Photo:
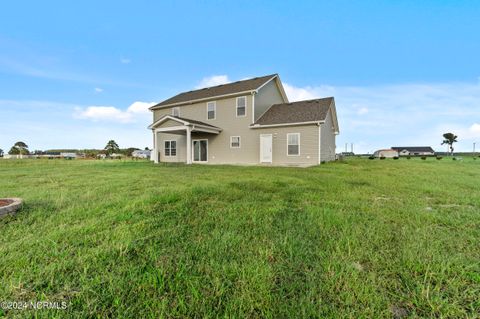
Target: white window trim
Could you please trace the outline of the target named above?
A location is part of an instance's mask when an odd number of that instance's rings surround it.
[[[173,107],[172,110],[171,115],[174,116],[179,117],[180,115],[180,108],[178,107]],[[175,110],[178,110],[178,115],[175,115]]]
[[[287,148],[287,156],[300,156],[301,152],[301,149],[300,144],[301,146],[300,137],[300,133],[287,133],[287,138],[286,142]],[[289,154],[289,136],[292,135],[298,135],[298,154]]]
[[[233,149],[237,149],[241,148],[241,136],[230,136],[230,148]],[[233,141],[234,140],[232,139],[236,137],[238,137],[239,141],[239,145],[238,147],[234,146],[232,146]]]
[[[164,147],[164,156],[167,157],[176,157],[177,155],[177,141],[175,140],[164,140],[163,147]],[[170,146],[169,151],[170,149],[170,155],[166,155],[166,151],[165,150],[166,150],[165,145],[166,142],[170,142]],[[175,142],[176,143],[175,152],[176,150],[175,154],[176,153],[175,155],[171,155],[171,149],[172,151],[171,142]]]
[[[206,103],[207,115],[207,120],[215,120],[216,118],[216,101],[210,101]],[[210,119],[211,118],[208,118],[209,109],[208,111],[208,109],[209,103],[213,103],[214,109],[214,117]]]
[[[247,104],[248,106],[247,100],[248,102],[247,96],[241,96],[236,98],[236,117],[246,117],[247,115]],[[243,115],[238,115],[238,110],[239,106],[238,102],[240,98],[244,98],[245,100],[245,114]]]

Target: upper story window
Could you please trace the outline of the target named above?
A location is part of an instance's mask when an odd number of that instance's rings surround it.
[[[214,101],[210,102],[207,102],[207,119],[211,120],[216,118],[216,102]]]
[[[231,136],[230,139],[230,147],[233,148],[240,148],[240,136]]]
[[[180,109],[179,107],[175,107],[173,108],[172,109],[172,116],[179,117],[180,115]]]
[[[237,102],[236,109],[236,113],[237,117],[241,117],[246,116],[246,97],[244,96],[242,97],[237,97],[236,102]]]
[[[300,155],[300,133],[288,133],[287,136],[287,155],[290,156],[295,156]]]

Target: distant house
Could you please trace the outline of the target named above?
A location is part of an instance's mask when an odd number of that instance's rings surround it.
[[[435,155],[435,152],[431,147],[427,146],[415,146],[413,147],[392,147],[392,149],[397,151],[400,156],[427,156],[431,156]]]
[[[35,156],[33,155],[19,155],[13,154],[15,155],[10,154],[6,154],[2,157],[5,159],[28,159],[35,158]]]
[[[109,155],[109,158],[115,159],[119,159],[124,157],[124,155],[119,153],[113,153]]]
[[[353,152],[342,152],[341,155],[344,156],[355,156],[355,153]]]
[[[62,152],[61,154],[60,152],[60,157],[67,159],[73,159],[77,158],[77,154],[75,153]]]
[[[136,150],[132,152],[132,157],[135,158],[150,159],[151,155],[151,151],[149,150]]]
[[[382,149],[374,152],[374,156],[376,157],[380,157],[391,158],[399,156],[398,151],[397,151],[393,149]]]

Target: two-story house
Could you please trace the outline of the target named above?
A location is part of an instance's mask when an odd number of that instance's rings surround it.
[[[154,148],[152,157],[155,162],[172,162],[222,164],[255,164],[278,165],[311,166],[335,159],[335,138],[339,132],[334,97],[289,103],[278,74],[265,76],[207,88],[181,93],[149,108],[153,113],[153,123],[148,128],[152,130]]]

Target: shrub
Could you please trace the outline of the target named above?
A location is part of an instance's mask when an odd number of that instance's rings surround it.
[[[375,158],[373,155],[368,157],[370,160],[374,160]]]
[[[436,157],[437,160],[440,160],[444,157],[439,156]]]
[[[411,156],[409,156],[405,157],[409,160],[411,159]]]
[[[457,160],[457,158],[455,157],[453,157],[452,160]]]
[[[421,158],[422,160],[426,160],[428,158],[426,156],[422,156]]]
[[[384,160],[386,157],[385,156],[381,156],[380,159],[380,160]]]
[[[394,156],[393,158],[394,160],[398,160],[400,158],[398,156]]]

